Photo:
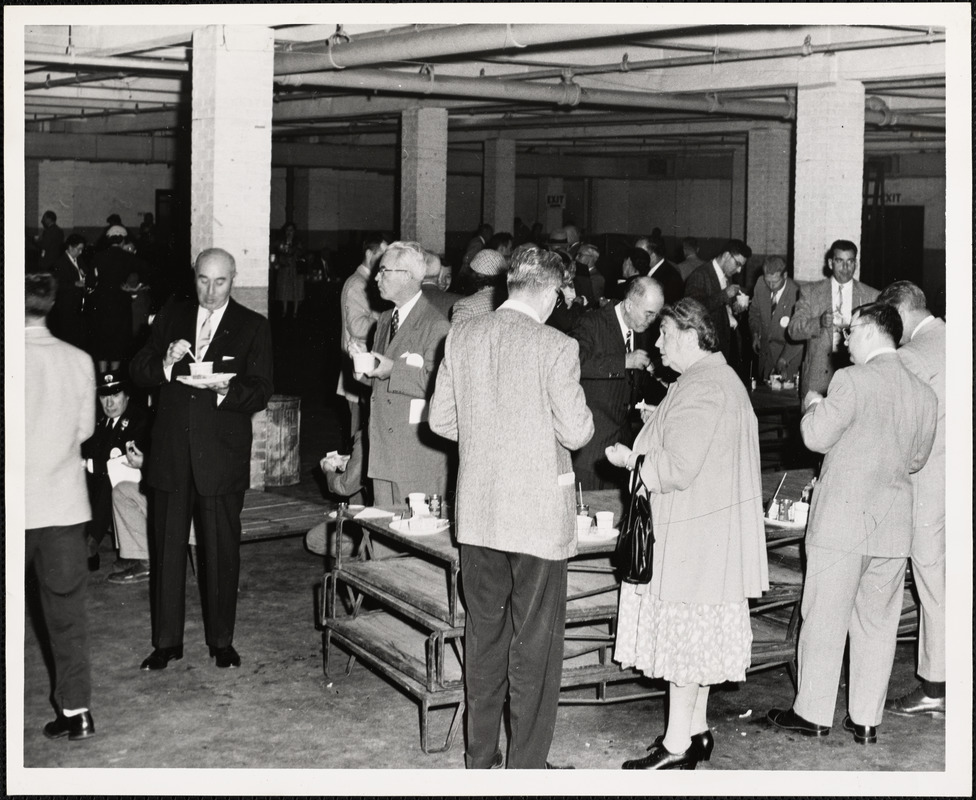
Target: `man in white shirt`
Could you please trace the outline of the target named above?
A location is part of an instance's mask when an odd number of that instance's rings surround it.
[[[849,363],[840,332],[851,320],[852,309],[876,300],[879,291],[854,279],[857,268],[858,247],[849,240],[835,240],[827,253],[831,277],[817,282],[801,285],[799,299],[787,329],[789,337],[795,341],[806,341],[806,348],[801,371],[800,396],[804,397],[808,391],[826,393],[834,372]]]

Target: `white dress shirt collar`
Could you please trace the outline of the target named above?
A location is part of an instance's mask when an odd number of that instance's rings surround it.
[[[918,324],[914,329],[911,334],[909,338],[910,341],[913,340],[920,330],[925,326],[931,322],[935,320],[935,318],[933,315],[929,315]]]
[[[419,291],[409,300],[401,306],[397,307],[398,315],[398,326],[402,327],[407,317],[414,307],[423,293]]]
[[[714,258],[711,263],[719,281],[720,287],[724,290],[728,285],[728,278],[721,267]]]
[[[509,298],[499,306],[499,309],[510,309],[525,314],[537,322],[541,324],[542,321],[536,311],[532,307],[525,303],[518,300]]]
[[[614,310],[621,330],[621,334],[624,341],[626,343],[628,332],[631,330],[624,321],[622,311],[622,302],[616,305]]]
[[[895,349],[890,347],[880,347],[870,352],[866,357],[864,363],[866,364],[870,362],[871,360],[877,356],[888,353],[896,353]]]

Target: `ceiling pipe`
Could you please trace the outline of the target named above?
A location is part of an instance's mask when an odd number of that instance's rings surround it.
[[[95,57],[71,54],[67,55],[55,54],[26,54],[24,58],[25,63],[30,64],[61,65],[75,67],[98,68],[117,70],[133,70],[143,72],[160,72],[189,73],[189,63],[170,60],[165,61],[145,58]]]
[[[712,54],[630,62],[626,57],[620,62],[612,64],[572,67],[567,68],[575,75],[603,74],[685,66],[706,65],[785,57],[806,56],[813,54],[944,42],[947,35],[930,32],[920,36],[896,37],[856,42],[845,42],[817,45],[812,44],[808,35],[804,45],[751,51],[726,51],[716,48]],[[561,77],[566,69],[547,69],[496,76],[500,79],[519,80],[528,80]]]
[[[480,78],[450,77],[435,77],[432,70],[426,75],[416,75],[387,70],[357,70],[348,72],[330,72],[276,77],[275,83],[288,86],[310,85],[361,91],[390,91],[410,94],[476,97],[496,100],[546,103],[564,107],[601,106],[624,108],[647,108],[777,119],[791,119],[795,117],[795,106],[789,102],[770,102],[739,100],[721,102],[716,94],[702,99],[671,94],[584,88],[574,83],[540,85]],[[945,122],[941,120],[894,114],[887,110],[865,110],[866,123],[887,126],[905,125],[924,128],[945,129]]]
[[[328,52],[323,54],[284,52],[275,54],[275,76],[404,61],[420,61],[443,56],[462,55],[476,52],[518,49],[530,46],[640,35],[686,28],[688,25],[642,25],[628,24],[582,25],[535,24],[472,24],[393,35],[381,39],[355,40],[339,43],[328,42]]]

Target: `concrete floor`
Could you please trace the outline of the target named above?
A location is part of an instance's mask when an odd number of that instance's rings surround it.
[[[476,792],[616,793],[820,793],[834,790],[857,795],[880,787],[889,794],[938,792],[945,771],[945,720],[885,718],[878,746],[860,747],[839,727],[845,711],[840,690],[833,734],[818,742],[769,728],[763,717],[770,707],[791,705],[793,690],[784,668],[757,674],[738,687],[726,686],[713,692],[709,717],[717,744],[711,761],[694,773],[650,777],[616,771],[624,760],[638,755],[665,728],[662,700],[560,708],[550,761],[588,771],[550,775],[516,779],[499,774],[460,774],[449,785],[437,780],[439,773],[410,772],[392,778],[380,770],[462,770],[463,746],[460,735],[451,751],[426,756],[420,749],[418,704],[385,679],[358,662],[349,677],[325,678],[322,667],[322,636],[315,619],[315,596],[322,579],[322,558],[305,551],[301,537],[247,544],[242,549],[242,573],[235,645],[244,660],[239,670],[216,670],[204,643],[196,581],[189,576],[185,657],[158,674],[139,671],[139,663],[150,651],[148,584],[120,588],[105,581],[113,559],[106,543],[102,569],[91,578],[88,603],[93,665],[93,712],[98,736],[84,743],[45,740],[40,728],[53,717],[48,670],[29,618],[24,624],[23,765],[28,768],[111,768],[75,773],[27,770],[27,785],[72,793],[150,793],[341,794],[373,791],[462,794]],[[326,376],[305,382],[282,380],[278,390],[302,394],[302,484],[283,491],[303,497],[322,496],[312,470],[319,457],[339,442],[337,416]],[[914,687],[913,646],[899,645],[890,690],[897,694]],[[449,711],[434,716],[432,738],[447,729]],[[369,773],[305,773],[322,769],[375,770]],[[118,768],[163,770],[134,774]],[[182,772],[221,767],[221,772]],[[816,771],[800,778],[792,770]],[[16,751],[7,751],[15,767]]]

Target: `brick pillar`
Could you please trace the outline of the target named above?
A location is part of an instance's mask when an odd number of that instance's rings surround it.
[[[791,130],[786,126],[772,128],[758,128],[748,132],[748,161],[746,239],[756,256],[778,255],[786,257],[788,252],[791,157]]]
[[[493,138],[485,141],[484,146],[483,209],[483,221],[491,224],[496,232],[503,231],[512,232],[515,213],[515,183],[516,167],[515,144],[514,140]]]
[[[445,244],[447,153],[447,110],[442,108],[409,109],[402,114],[401,149],[401,206],[400,235],[402,239],[417,241],[426,249],[435,253],[443,253]]]
[[[794,274],[800,280],[816,280],[822,278],[826,250],[832,241],[843,238],[859,244],[861,228],[864,150],[864,88],[860,82],[845,81],[825,85],[799,86],[797,99],[794,234]]]
[[[732,158],[731,204],[730,213],[730,238],[745,239],[746,226],[747,174],[746,149],[738,145],[733,151]]]
[[[191,254],[194,259],[204,248],[220,247],[234,255],[237,271],[233,294],[238,302],[267,316],[268,303],[272,94],[274,35],[270,29],[256,26],[209,26],[193,33],[191,197]],[[264,487],[266,413],[261,412],[252,417],[251,487]]]
[[[191,257],[210,247],[221,247],[235,256],[237,271],[233,295],[241,303],[266,315],[267,308],[271,167],[271,134],[274,34],[270,29],[256,26],[208,26],[193,33],[191,200]]]

